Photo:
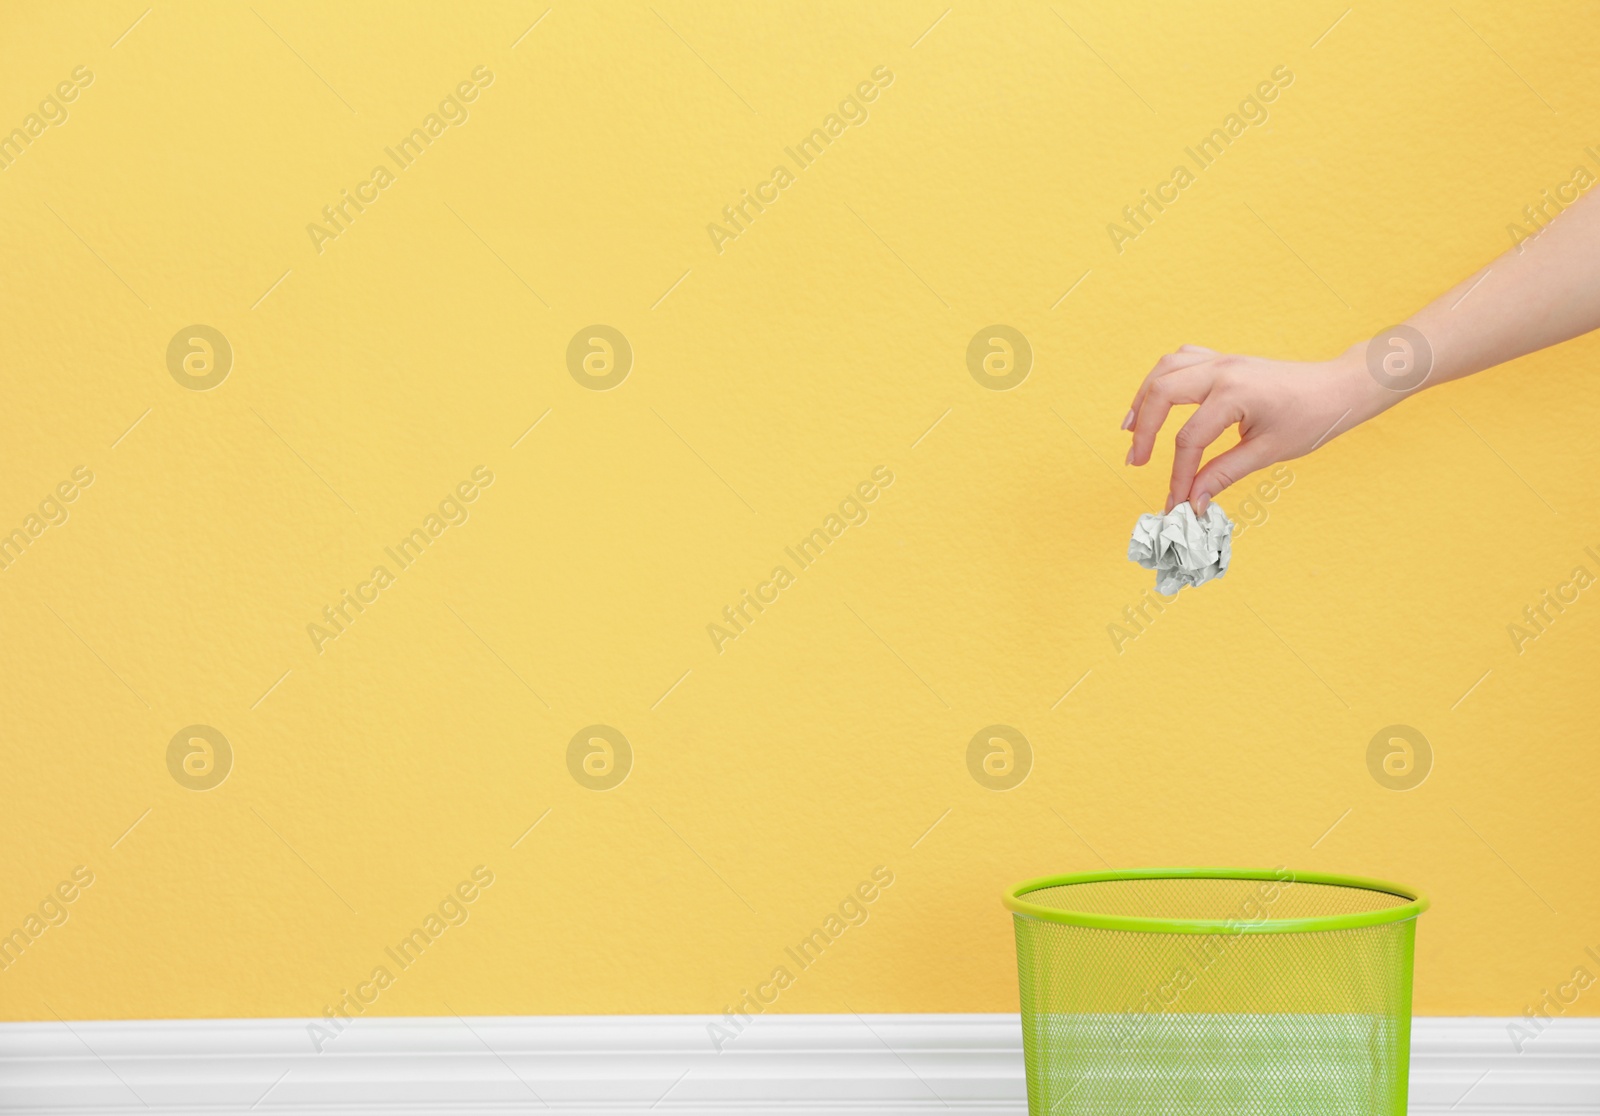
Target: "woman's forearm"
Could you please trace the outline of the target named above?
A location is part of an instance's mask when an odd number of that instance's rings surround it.
[[[1133,434],[1126,463],[1140,467],[1150,461],[1158,435],[1175,405],[1199,404],[1176,436],[1167,509],[1187,500],[1201,514],[1215,495],[1258,469],[1306,454],[1427,386],[1461,378],[1600,327],[1600,192],[1578,200],[1538,234],[1451,289],[1409,319],[1327,361],[1302,363],[1223,353],[1188,344],[1161,358],[1139,386],[1122,426]],[[1203,453],[1230,428],[1238,427],[1240,443],[1202,463]]]
[[[1413,316],[1407,323],[1421,333],[1432,350],[1432,366],[1420,387],[1464,377],[1600,327],[1600,190],[1578,199],[1535,237],[1504,254],[1483,271],[1470,276]]]

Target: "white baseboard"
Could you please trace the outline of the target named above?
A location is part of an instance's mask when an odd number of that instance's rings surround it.
[[[804,1116],[903,1116],[931,1113],[1026,1113],[1020,1028],[1016,1015],[763,1016],[718,1053],[707,1030],[717,1017],[683,1016],[362,1019],[315,1051],[307,1019],[0,1023],[0,1111],[10,1116],[99,1116],[240,1113],[349,1116],[383,1113],[486,1113],[568,1108],[592,1116],[645,1112]],[[1516,1052],[1504,1018],[1419,1018],[1414,1021],[1410,1112],[1484,1116],[1600,1115],[1600,1019],[1558,1020]]]

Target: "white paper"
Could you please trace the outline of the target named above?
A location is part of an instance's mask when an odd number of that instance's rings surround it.
[[[1157,572],[1156,591],[1170,596],[1185,586],[1196,586],[1225,574],[1230,560],[1233,523],[1219,505],[1213,500],[1204,516],[1197,517],[1189,503],[1184,501],[1164,515],[1147,514],[1140,517],[1134,529],[1128,552],[1129,559]]]

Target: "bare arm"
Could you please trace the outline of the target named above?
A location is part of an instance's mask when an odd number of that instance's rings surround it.
[[[1140,466],[1149,462],[1157,436],[1174,405],[1200,405],[1178,432],[1167,509],[1187,499],[1199,513],[1220,491],[1258,469],[1303,455],[1424,388],[1469,375],[1600,327],[1600,190],[1575,202],[1541,233],[1445,293],[1403,324],[1324,362],[1287,362],[1218,352],[1189,344],[1161,358],[1140,386],[1122,427],[1134,433],[1127,463]],[[1205,449],[1233,425],[1239,426],[1240,443],[1201,465]]]

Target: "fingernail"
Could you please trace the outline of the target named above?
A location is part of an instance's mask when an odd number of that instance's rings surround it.
[[[1121,429],[1125,431],[1131,430],[1133,426],[1135,417],[1135,412],[1130,408],[1122,423]]]
[[[1209,502],[1209,498],[1203,494],[1191,495],[1191,506],[1197,515],[1204,515]]]
[[[1125,464],[1131,465],[1133,461],[1134,453],[1133,447],[1130,447],[1125,459]]]

